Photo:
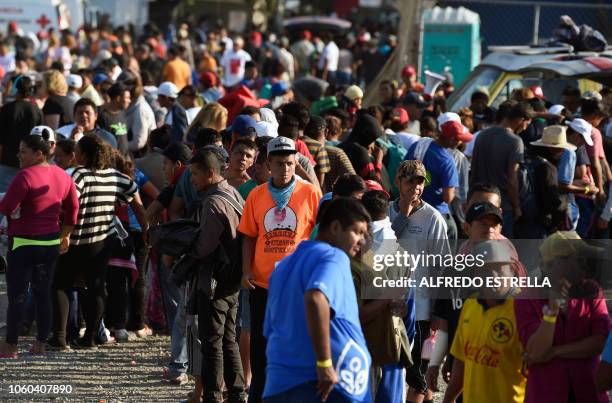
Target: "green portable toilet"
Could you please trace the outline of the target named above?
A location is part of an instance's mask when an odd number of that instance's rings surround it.
[[[446,68],[450,68],[450,72],[454,79],[454,86],[458,87],[461,83],[478,64],[481,58],[480,18],[478,14],[463,7],[454,8],[450,7],[443,8],[435,7],[424,12],[421,23],[423,35],[421,46],[420,68],[421,82],[426,83],[425,71],[428,70],[435,73],[443,74]]]

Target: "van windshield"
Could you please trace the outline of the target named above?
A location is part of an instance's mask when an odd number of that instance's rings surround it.
[[[472,93],[479,89],[485,89],[490,92],[491,87],[498,79],[502,72],[501,70],[495,67],[487,66],[478,66],[474,71],[470,78],[463,83],[451,96],[447,102],[447,107],[449,111],[457,111],[461,108],[465,107],[469,107]]]

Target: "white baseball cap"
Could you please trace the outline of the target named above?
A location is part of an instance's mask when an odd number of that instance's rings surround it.
[[[294,154],[298,152],[295,148],[295,143],[293,140],[286,137],[281,137],[279,136],[269,141],[267,147],[267,154],[268,156],[273,153],[282,152],[292,153]]]
[[[178,89],[174,83],[170,82],[165,82],[161,83],[158,89],[157,96],[162,95],[174,99],[178,97]]]
[[[592,125],[583,119],[579,118],[574,119],[574,120],[566,122],[568,126],[574,130],[582,135],[587,145],[593,146],[592,133]]]
[[[453,112],[446,112],[438,116],[437,120],[438,126],[441,126],[446,123],[450,121],[455,121],[461,123],[461,119],[459,115]]]
[[[558,116],[562,116],[562,113],[565,108],[563,105],[557,104],[551,106],[548,111],[550,114]]]
[[[30,135],[35,135],[43,137],[44,140],[51,142],[56,142],[54,130],[49,127],[44,125],[39,125],[41,126],[36,126],[31,129]]]
[[[80,75],[74,74],[70,74],[67,78],[67,83],[70,88],[74,88],[79,89],[82,87],[83,83],[82,77]]]
[[[256,122],[255,127],[257,137],[273,137],[273,138],[278,136],[277,128],[278,127],[273,124],[269,122],[265,121]]]

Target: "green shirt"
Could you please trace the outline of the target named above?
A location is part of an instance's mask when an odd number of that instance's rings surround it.
[[[254,179],[249,179],[248,181],[239,186],[238,191],[244,200],[246,200],[249,194],[253,189],[259,185]]]

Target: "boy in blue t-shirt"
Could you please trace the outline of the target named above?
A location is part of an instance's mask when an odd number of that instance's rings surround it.
[[[368,230],[369,214],[358,200],[347,198],[338,198],[331,201],[322,214],[318,237],[313,241],[302,241],[293,254],[280,261],[270,278],[268,299],[263,332],[267,339],[267,374],[264,395],[266,402],[272,403],[319,397],[327,402],[370,402],[369,379],[371,360],[360,325],[355,289],[351,287],[352,281],[349,259],[359,252]]]

